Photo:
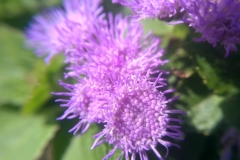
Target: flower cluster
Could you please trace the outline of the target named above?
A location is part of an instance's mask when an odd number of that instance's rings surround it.
[[[124,156],[126,160],[130,157],[134,160],[138,153],[141,160],[148,160],[146,151],[153,150],[159,159],[164,159],[159,153],[156,148],[159,143],[165,146],[168,154],[168,147],[177,145],[166,140],[165,137],[182,140],[183,134],[180,130],[180,120],[171,116],[173,114],[184,114],[183,111],[169,108],[167,104],[179,97],[167,99],[166,94],[175,90],[168,90],[162,91],[162,87],[166,85],[166,80],[162,76],[167,71],[162,71],[157,68],[168,62],[167,60],[162,60],[163,49],[159,48],[160,42],[159,38],[153,36],[152,33],[145,35],[142,27],[140,23],[134,23],[128,18],[124,17],[120,14],[114,16],[110,14],[105,15],[102,11],[100,4],[101,1],[91,0],[64,0],[63,9],[59,8],[55,8],[46,12],[42,15],[36,16],[34,21],[27,31],[27,43],[31,48],[35,48],[39,56],[47,56],[47,62],[55,54],[63,52],[69,65],[67,69],[66,77],[72,77],[78,81],[74,84],[70,84],[60,81],[60,85],[67,89],[69,92],[52,93],[56,95],[65,96],[70,98],[55,100],[62,103],[60,107],[66,107],[66,110],[59,120],[66,119],[78,118],[79,122],[70,131],[76,133],[84,133],[92,123],[104,124],[104,129],[94,136],[95,140],[92,149],[105,142],[113,145],[113,150],[108,153],[103,159],[107,159],[112,156],[117,149],[121,149],[122,153],[119,159]]]
[[[111,0],[115,3],[119,3],[125,6],[129,6],[134,12],[134,17],[138,19],[151,18],[160,18],[171,17],[179,12],[176,11],[185,12],[185,15],[181,21],[171,22],[171,24],[176,24],[180,22],[185,23],[194,28],[198,33],[199,31],[203,36],[195,41],[206,41],[213,45],[214,47],[220,44],[224,46],[226,51],[226,57],[232,52],[236,52],[237,50],[236,44],[240,44],[240,31],[239,27],[240,21],[240,4],[239,0],[129,0]]]

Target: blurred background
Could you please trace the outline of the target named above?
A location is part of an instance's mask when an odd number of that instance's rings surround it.
[[[112,147],[108,145],[102,145],[93,150],[90,149],[94,139],[91,137],[100,130],[101,126],[93,126],[83,135],[79,138],[78,136],[68,132],[79,120],[67,120],[57,121],[56,118],[60,116],[64,111],[54,100],[60,97],[54,97],[51,92],[65,91],[58,84],[58,80],[63,78],[64,69],[63,56],[59,55],[54,58],[49,65],[46,65],[41,58],[36,57],[33,51],[26,50],[24,46],[24,31],[30,22],[33,16],[43,9],[61,4],[61,0],[0,0],[0,159],[5,160],[101,160]],[[174,141],[181,146],[181,150],[172,146],[167,160],[240,160],[240,135],[239,131],[240,123],[240,94],[239,90],[240,84],[240,53],[233,53],[228,58],[224,58],[225,51],[222,45],[214,48],[208,43],[195,43],[192,38],[199,36],[194,30],[185,25],[170,26],[164,21],[147,19],[140,22],[144,25],[145,32],[152,30],[154,34],[162,39],[162,46],[165,50],[165,54],[164,59],[168,59],[171,61],[161,69],[167,70],[172,72],[168,76],[169,88],[176,88],[176,95],[181,95],[180,99],[170,105],[169,107],[182,109],[187,112],[187,116],[181,117],[184,121],[182,130],[185,134],[185,141]],[[113,5],[110,0],[104,0],[105,12],[109,12],[129,14],[132,12],[128,9],[117,5]],[[166,151],[165,147],[159,146],[158,149],[160,153],[164,155]],[[149,159],[153,160],[157,159],[153,153],[149,151]],[[117,159],[120,151],[110,159],[112,160]]]

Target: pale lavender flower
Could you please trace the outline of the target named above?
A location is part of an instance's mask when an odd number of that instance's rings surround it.
[[[133,23],[129,18],[123,17],[120,13],[114,18],[112,14],[108,14],[108,25],[101,25],[96,28],[98,35],[95,35],[84,44],[88,50],[86,52],[82,52],[81,49],[70,56],[73,56],[68,58],[76,61],[73,63],[73,68],[82,68],[77,70],[78,72],[70,67],[70,71],[66,76],[78,76],[80,72],[84,73],[87,68],[93,75],[96,68],[103,70],[100,72],[109,72],[116,73],[113,75],[125,75],[127,76],[138,73],[146,74],[149,69],[153,72],[158,71],[157,67],[163,65],[169,61],[160,59],[163,55],[164,50],[160,48],[160,39],[156,37],[151,33],[144,35],[144,31],[142,25],[137,22]],[[80,66],[79,63],[83,57],[86,61],[86,65]]]
[[[110,13],[107,20],[109,20],[108,27],[104,25],[98,28],[99,33],[97,37],[94,35],[85,45],[88,51],[84,52],[80,49],[72,54],[66,57],[70,59],[71,65],[68,69],[71,71],[65,75],[68,77],[74,77],[80,80],[74,85],[59,83],[71,92],[67,93],[54,93],[58,95],[70,96],[69,100],[57,100],[57,101],[66,103],[60,106],[68,107],[63,116],[58,119],[71,118],[79,117],[80,121],[71,131],[76,131],[85,132],[91,123],[95,122],[99,123],[105,121],[106,108],[105,103],[103,100],[109,97],[109,92],[115,93],[115,82],[127,79],[139,72],[141,75],[146,74],[149,69],[152,73],[159,72],[157,67],[166,63],[168,61],[160,59],[163,54],[163,50],[159,48],[160,43],[159,39],[155,38],[151,33],[144,37],[142,26],[138,23],[131,23],[128,18],[125,18],[118,14],[114,19]],[[85,64],[78,63],[83,59],[85,59]],[[85,76],[85,78],[81,78],[81,74]]]
[[[33,22],[27,30],[26,32],[27,42],[27,47],[35,49],[35,51],[38,56],[44,56],[48,54],[48,58],[45,58],[48,62],[50,58],[57,53],[61,52],[63,49],[62,43],[59,39],[59,34],[57,28],[56,30],[56,26],[60,26],[65,24],[63,23],[64,19],[64,13],[62,9],[58,8],[53,8],[55,9],[48,10],[44,12],[40,15],[35,16]]]
[[[103,77],[101,77],[101,73],[97,74],[95,74],[99,76],[94,76],[90,73],[87,73],[88,77],[82,78],[79,75],[79,78],[76,84],[71,84],[63,83],[61,80],[59,84],[69,91],[67,92],[52,93],[55,95],[71,97],[67,99],[57,99],[56,102],[62,102],[61,107],[65,107],[67,108],[63,115],[62,116],[58,118],[59,119],[57,120],[78,118],[79,119],[79,123],[74,127],[70,130],[70,132],[74,132],[75,135],[77,132],[84,133],[92,123],[96,122],[97,123],[104,122],[105,118],[104,116],[106,111],[104,107],[105,103],[105,102],[101,100],[106,98],[104,97],[109,97],[110,95],[107,91],[113,90],[113,85],[103,80],[102,82]]]
[[[105,105],[102,100],[110,96],[109,95],[108,91],[115,92],[115,82],[118,81],[127,79],[137,73],[144,75],[146,74],[148,70],[152,73],[161,72],[157,67],[168,62],[160,59],[163,54],[163,49],[159,48],[160,43],[159,39],[154,37],[151,33],[145,36],[144,35],[142,26],[138,23],[133,23],[127,18],[122,17],[119,13],[115,18],[110,13],[108,16],[108,25],[99,25],[96,31],[98,31],[98,35],[93,35],[84,45],[85,51],[84,53],[81,46],[76,48],[75,52],[66,55],[66,57],[70,63],[69,71],[66,75],[66,77],[74,77],[78,79],[77,84],[73,85],[63,83],[59,83],[65,88],[70,90],[70,92],[64,93],[55,93],[55,94],[64,96],[70,96],[70,98],[65,100],[61,99],[56,101],[66,102],[60,106],[68,107],[63,116],[58,119],[71,118],[79,117],[80,121],[73,129],[75,133],[79,130],[85,132],[91,123],[95,122],[99,123],[105,121],[104,114],[105,116],[105,110],[103,109]],[[80,129],[83,124],[86,124],[86,129]],[[82,79],[81,74],[86,77]]]
[[[126,79],[115,82],[115,91],[113,92],[109,91],[110,97],[106,97],[106,101],[108,105],[106,109],[105,128],[99,133],[94,136],[96,139],[92,147],[92,149],[103,143],[107,142],[113,146],[113,148],[102,160],[106,160],[112,156],[117,149],[121,149],[122,153],[118,159],[124,156],[126,160],[131,156],[131,160],[135,160],[137,154],[139,154],[141,160],[148,160],[146,151],[153,150],[158,158],[162,160],[164,159],[156,149],[157,144],[160,144],[166,147],[167,151],[166,156],[168,155],[168,147],[173,146],[179,146],[164,139],[165,135],[174,139],[183,140],[182,133],[178,124],[181,120],[171,117],[170,114],[184,114],[184,112],[180,110],[172,110],[167,107],[168,103],[179,97],[175,97],[171,99],[166,99],[165,94],[173,91],[174,90],[158,91],[158,89],[161,89],[162,85],[157,85],[160,80],[161,73],[155,82],[148,82],[148,76],[142,76],[139,74]],[[178,123],[174,125],[172,122]]]
[[[133,11],[135,15],[134,17],[139,19],[152,18],[159,18],[170,17],[176,14],[177,13],[177,9],[180,7],[179,4],[178,0],[112,0],[113,3],[119,3],[125,6],[129,6]]]
[[[43,13],[34,17],[32,22],[29,27],[26,31],[27,43],[27,47],[35,49],[37,56],[46,56],[46,60],[48,63],[52,56],[58,53],[63,52],[67,53],[74,48],[88,39],[89,34],[94,33],[93,23],[104,23],[103,18],[105,14],[101,14],[103,8],[98,6],[102,0],[63,0],[63,8],[57,7],[44,11]]]
[[[146,151],[153,150],[160,159],[163,159],[155,148],[158,143],[166,146],[168,155],[168,147],[176,144],[164,140],[165,135],[177,139],[182,140],[182,133],[178,124],[172,124],[172,122],[181,122],[181,120],[169,117],[170,113],[184,113],[179,110],[169,110],[167,104],[177,98],[166,99],[165,94],[174,90],[158,91],[162,87],[166,85],[165,79],[160,77],[163,72],[157,68],[167,62],[167,60],[162,60],[163,50],[159,48],[160,42],[159,38],[154,37],[151,33],[144,35],[143,28],[138,22],[133,23],[128,19],[119,14],[115,18],[110,13],[107,20],[100,16],[100,23],[94,23],[89,30],[89,34],[80,36],[75,39],[67,34],[69,30],[60,33],[65,37],[70,36],[64,41],[60,42],[68,47],[64,49],[66,57],[66,61],[70,63],[66,77],[74,77],[78,81],[74,85],[61,82],[59,84],[70,91],[66,92],[54,93],[55,95],[66,96],[70,98],[62,99],[58,99],[57,102],[62,102],[61,106],[66,107],[66,111],[58,120],[78,118],[80,122],[70,130],[76,134],[77,132],[84,133],[92,123],[104,123],[105,127],[102,132],[95,136],[96,140],[93,146],[93,148],[104,142],[112,144],[115,148],[103,159],[108,159],[118,148],[122,150],[122,156],[124,155],[126,159],[130,156],[134,160],[139,153],[141,160],[147,160]],[[68,18],[68,22],[73,22],[73,33],[78,33],[78,26],[80,31],[87,31],[88,28],[81,28],[80,22],[76,23]],[[152,73],[160,73],[157,78],[153,78]],[[79,45],[72,45],[71,40]],[[99,140],[104,136],[104,140]],[[71,44],[70,47],[65,44]],[[95,15],[103,15],[99,13]]]
[[[236,45],[240,43],[240,2],[237,0],[180,0],[182,6],[188,13],[184,19],[184,22],[188,23],[191,26],[196,29],[196,32],[201,32],[202,37],[195,40],[199,41],[207,41],[215,47],[218,43],[224,45],[226,52],[226,57],[232,52],[238,51]]]

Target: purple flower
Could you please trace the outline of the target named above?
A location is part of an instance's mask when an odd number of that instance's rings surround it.
[[[37,56],[46,56],[47,63],[55,54],[62,52],[68,53],[68,51],[74,49],[74,48],[88,39],[88,36],[94,32],[93,23],[105,23],[101,20],[103,20],[104,14],[100,14],[104,8],[98,6],[102,0],[96,0],[92,1],[86,0],[63,0],[63,8],[57,7],[44,11],[42,14],[35,16],[32,22],[29,27],[26,31],[27,43],[27,47],[35,49]]]
[[[70,91],[65,93],[55,93],[53,94],[64,96],[70,96],[70,99],[59,99],[58,102],[65,102],[60,106],[67,107],[67,109],[63,115],[58,119],[73,118],[79,117],[80,121],[71,131],[80,132],[84,133],[91,123],[103,123],[106,119],[106,103],[104,100],[109,97],[109,94],[116,92],[115,88],[118,81],[124,81],[133,75],[137,74],[146,75],[147,72],[152,73],[160,72],[157,67],[166,63],[168,61],[159,59],[163,54],[163,50],[159,48],[160,42],[158,38],[156,38],[150,33],[144,37],[142,26],[138,23],[131,23],[128,18],[124,18],[119,14],[114,18],[110,13],[108,16],[108,25],[101,25],[96,28],[99,34],[95,35],[84,44],[84,47],[78,48],[73,53],[66,56],[71,65],[68,69],[71,70],[65,75],[68,77],[74,77],[78,79],[77,84],[73,85],[60,82],[61,85]],[[152,78],[148,77],[149,82],[157,78]],[[82,79],[81,74],[86,77]],[[83,52],[82,48],[87,50]],[[161,84],[165,84],[163,81]]]
[[[149,69],[153,72],[158,71],[157,67],[163,65],[169,61],[160,59],[163,55],[164,50],[159,48],[160,42],[159,38],[155,37],[150,33],[144,36],[144,31],[142,26],[138,22],[134,23],[128,18],[124,17],[119,13],[115,18],[112,14],[108,14],[108,25],[100,25],[96,27],[97,35],[93,35],[88,41],[88,43],[84,43],[85,47],[80,46],[81,48],[74,53],[67,57],[72,63],[72,69],[70,66],[70,71],[66,76],[77,76],[86,72],[86,70],[94,74],[95,71],[100,69],[102,73],[116,73],[113,75],[125,75],[127,76],[134,75],[137,73],[141,73],[145,75]],[[79,65],[84,56],[85,62],[83,66]],[[84,52],[83,53],[82,48],[84,48],[88,51]],[[76,71],[76,67],[78,68]]]
[[[178,124],[173,124],[172,122],[178,123],[182,121],[175,118],[171,118],[169,114],[184,114],[184,112],[180,110],[172,110],[168,108],[167,104],[177,98],[177,97],[170,99],[166,99],[165,94],[173,91],[174,90],[158,91],[162,86],[157,84],[163,80],[159,76],[155,82],[148,82],[148,76],[142,76],[138,74],[127,79],[118,81],[114,87],[116,91],[108,93],[112,95],[105,101],[108,105],[106,111],[107,111],[105,119],[105,129],[93,137],[96,139],[92,147],[93,148],[105,142],[107,142],[113,145],[113,149],[102,160],[106,160],[112,156],[117,149],[122,149],[122,154],[118,159],[125,155],[125,159],[129,159],[129,155],[132,160],[135,160],[137,154],[139,154],[141,160],[147,160],[146,150],[153,150],[158,158],[162,160],[163,158],[156,149],[157,144],[161,144],[166,147],[167,151],[166,157],[168,153],[168,147],[173,146],[179,146],[164,139],[165,135],[174,139],[182,140],[182,133]]]
[[[62,51],[63,49],[62,43],[59,39],[59,33],[57,29],[56,30],[56,26],[60,26],[64,25],[63,20],[64,22],[64,11],[59,8],[54,8],[34,17],[34,21],[30,26],[26,32],[27,42],[27,47],[32,48],[34,48],[37,55],[40,56],[44,56],[47,54],[49,54],[46,59],[48,62],[50,58],[57,53]]]
[[[231,127],[233,128],[228,129],[224,134],[221,139],[221,143],[223,144],[223,149],[221,155],[220,160],[229,160],[233,159],[233,149],[232,149],[234,145],[238,148],[238,158],[240,158],[240,135],[239,131],[235,128]]]
[[[139,19],[152,18],[159,18],[170,17],[176,14],[179,7],[179,5],[178,0],[112,0],[113,3],[119,3],[125,6],[129,6],[133,11],[135,15],[134,17]]]
[[[133,23],[127,18],[122,17],[119,13],[115,18],[110,13],[108,16],[108,25],[103,24],[96,27],[97,35],[92,34],[86,43],[82,46],[78,47],[66,57],[70,63],[69,72],[66,77],[75,77],[79,81],[74,85],[59,82],[62,86],[69,90],[69,92],[59,93],[55,93],[56,95],[69,96],[69,99],[59,99],[58,102],[64,102],[61,106],[68,108],[65,112],[59,119],[79,118],[79,123],[69,131],[84,133],[92,123],[104,123],[105,127],[102,132],[95,136],[96,140],[93,146],[93,148],[104,142],[108,142],[114,146],[114,149],[102,159],[107,159],[114,154],[116,149],[122,149],[122,156],[125,155],[126,160],[130,154],[133,160],[138,153],[142,160],[147,160],[146,151],[152,149],[160,159],[163,159],[155,148],[159,142],[167,148],[166,158],[168,151],[168,147],[176,144],[166,141],[162,138],[166,136],[182,140],[182,134],[179,125],[172,125],[170,121],[181,122],[181,120],[170,118],[169,114],[174,113],[178,113],[182,114],[183,112],[179,110],[172,110],[168,109],[167,104],[177,98],[166,99],[165,94],[173,90],[162,91],[157,90],[166,85],[165,79],[161,78],[162,72],[157,68],[167,62],[167,60],[162,60],[163,50],[159,48],[160,42],[158,38],[154,37],[151,33],[144,35],[143,28],[138,22]],[[151,74],[160,72],[159,77],[153,78]],[[104,135],[105,139],[100,140]],[[82,74],[86,78],[81,78]]]
[[[236,44],[240,44],[240,4],[238,0],[214,0],[210,1],[204,0],[180,0],[182,6],[188,13],[184,19],[184,22],[189,23],[189,25],[195,28],[197,33],[198,32],[202,33],[202,37],[196,40],[199,41],[207,41],[215,47],[219,43],[225,46],[226,53],[226,57],[232,52],[237,51]]]
[[[64,114],[58,120],[67,119],[78,118],[79,122],[69,131],[75,134],[78,132],[84,133],[92,123],[101,123],[105,125],[104,130],[95,136],[96,140],[93,146],[93,148],[105,142],[112,144],[114,149],[103,158],[108,159],[119,147],[127,160],[129,156],[134,160],[139,153],[141,160],[147,160],[146,150],[153,150],[159,159],[163,159],[156,149],[158,142],[167,148],[166,158],[169,146],[179,146],[163,139],[166,136],[176,139],[182,140],[182,133],[178,124],[172,124],[172,122],[181,122],[181,120],[169,117],[173,113],[183,114],[183,111],[177,110],[169,110],[167,104],[177,98],[167,99],[165,94],[174,90],[160,91],[161,87],[166,85],[165,79],[160,77],[164,72],[158,69],[158,67],[168,62],[168,60],[161,60],[164,50],[159,48],[160,42],[159,38],[155,37],[150,33],[145,36],[143,28],[138,22],[132,23],[129,18],[123,17],[120,13],[114,17],[110,13],[106,19],[101,7],[99,7],[100,0],[95,1],[83,0],[65,0],[63,6],[64,9],[56,8],[50,10],[41,15],[35,17],[35,21],[26,32],[28,39],[27,45],[32,48],[35,48],[39,56],[47,56],[46,61],[59,52],[63,52],[69,65],[66,77],[72,77],[76,79],[76,84],[70,84],[60,81],[60,85],[67,89],[68,92],[52,93],[56,95],[69,97],[56,100],[56,102],[62,102],[61,106],[66,108]],[[157,78],[152,75],[156,73],[160,74]]]
[[[67,96],[71,98],[67,99],[59,99],[55,101],[58,102],[62,102],[61,107],[65,107],[67,108],[63,115],[57,119],[59,120],[66,119],[79,118],[79,123],[69,131],[72,132],[73,130],[75,135],[77,132],[84,133],[92,123],[96,122],[97,123],[104,122],[105,118],[104,116],[106,111],[104,110],[105,102],[102,100],[106,98],[104,97],[109,97],[109,93],[105,91],[109,91],[113,90],[113,85],[104,81],[99,73],[98,77],[94,76],[90,74],[89,72],[88,77],[83,78],[79,78],[76,84],[70,84],[64,83],[60,80],[60,85],[62,86],[70,92],[66,92],[54,93],[52,94],[62,96]]]

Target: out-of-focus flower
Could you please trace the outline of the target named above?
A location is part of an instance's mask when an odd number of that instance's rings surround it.
[[[234,158],[232,158],[233,156],[233,151],[232,149],[234,145],[236,145],[238,149],[238,160],[240,157],[240,135],[239,131],[235,128],[231,128],[227,130],[221,139],[221,143],[223,144],[223,149],[220,160],[230,160]]]
[[[112,95],[106,99],[108,105],[106,111],[107,111],[105,119],[105,129],[93,137],[96,139],[92,147],[93,148],[105,142],[113,145],[113,149],[102,159],[105,160],[112,156],[117,149],[121,149],[122,153],[119,159],[124,155],[127,160],[130,156],[132,160],[135,160],[137,154],[139,154],[141,160],[148,160],[146,152],[148,150],[153,150],[158,158],[162,160],[163,158],[156,149],[157,144],[161,144],[166,147],[167,151],[165,158],[168,154],[168,147],[177,145],[168,141],[164,140],[165,135],[174,139],[182,140],[182,133],[178,124],[173,124],[172,122],[178,123],[182,121],[175,118],[171,118],[169,114],[184,114],[184,112],[180,110],[172,110],[168,108],[167,104],[177,98],[177,97],[170,99],[166,99],[165,94],[173,91],[174,90],[158,91],[161,87],[158,84],[161,73],[155,82],[149,82],[147,76],[142,76],[138,74],[127,79],[118,81],[115,86],[115,91],[108,93]]]
[[[225,46],[226,54],[227,57],[231,52],[237,51],[236,44],[240,44],[240,2],[237,0],[180,0],[182,7],[186,10],[187,14],[183,21],[187,23],[191,26],[196,29],[196,32],[200,32],[203,36],[195,41],[207,41],[215,47],[219,43]]]
[[[93,23],[104,23],[103,18],[105,14],[100,14],[104,8],[99,7],[101,0],[90,1],[86,0],[63,0],[63,8],[57,7],[44,11],[43,13],[34,17],[33,21],[29,27],[26,31],[27,43],[27,47],[35,49],[37,56],[46,56],[46,60],[47,62],[56,54],[60,52],[68,52],[88,39],[88,35],[95,34],[94,27]]]
[[[35,49],[36,54],[39,56],[44,56],[48,54],[48,56],[46,59],[48,62],[51,57],[57,53],[62,51],[63,47],[61,42],[59,38],[60,36],[57,27],[63,25],[64,19],[64,13],[62,9],[58,8],[54,8],[54,9],[43,11],[45,12],[40,15],[38,15],[34,17],[34,21],[33,22],[27,30],[26,32],[27,42],[27,47]]]
[[[139,19],[152,18],[159,18],[170,17],[176,14],[179,7],[179,3],[178,0],[112,0],[113,3],[119,3],[125,6],[129,6],[133,11],[135,15],[134,17]]]

